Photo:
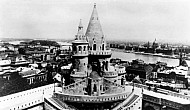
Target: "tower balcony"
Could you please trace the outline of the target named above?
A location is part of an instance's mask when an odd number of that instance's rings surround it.
[[[103,76],[106,78],[117,77],[118,75],[118,73],[116,72],[105,71],[107,72],[103,73]]]
[[[91,50],[90,52],[89,50],[89,55],[107,55],[111,56],[111,50],[99,50],[95,51]]]
[[[88,56],[89,55],[88,51],[80,51],[73,53],[73,56]]]

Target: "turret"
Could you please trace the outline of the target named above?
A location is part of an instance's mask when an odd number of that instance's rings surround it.
[[[80,80],[84,78],[85,77],[87,77],[87,73],[88,57],[88,42],[86,37],[83,32],[83,27],[82,22],[80,19],[80,23],[79,23],[77,35],[76,34],[75,39],[72,43],[73,53],[73,58],[74,62],[73,60],[74,69],[73,74],[71,76],[76,82],[76,80]]]

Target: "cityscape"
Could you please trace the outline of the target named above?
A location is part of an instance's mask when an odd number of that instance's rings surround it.
[[[23,37],[19,38],[0,36],[0,110],[190,110],[190,46],[187,42],[183,43],[179,41],[172,42],[167,40],[163,41],[161,37],[155,36],[152,38],[139,39],[135,38],[125,39],[109,38],[107,29],[115,29],[109,31],[118,33],[114,27],[105,29],[108,24],[106,23],[114,24],[113,19],[104,13],[103,7],[107,7],[105,11],[110,11],[108,4],[116,4],[125,2],[121,0],[120,2],[113,1],[109,2],[82,2],[82,4],[89,7],[82,7],[91,12],[89,17],[82,18],[86,11],[76,10],[80,14],[73,15],[72,20],[75,20],[75,27],[71,27],[75,33],[70,38],[44,37]],[[34,32],[30,26],[26,26],[29,31],[25,33]],[[63,5],[62,2],[49,2],[48,5],[53,3]],[[28,9],[23,11],[31,13],[36,12],[36,10],[32,11]],[[103,19],[111,19],[107,22],[101,22]],[[77,3],[71,2],[64,2],[72,5]],[[15,37],[19,32],[15,28]],[[16,7],[19,3],[14,2],[12,3]],[[71,30],[70,26],[64,25],[64,26]],[[0,29],[0,34],[6,32]],[[40,1],[43,5],[48,2]],[[140,2],[131,2],[139,5]],[[151,2],[146,2],[150,7]],[[22,3],[28,5],[28,1]],[[155,2],[159,4],[163,2]],[[55,8],[59,12],[60,9]],[[22,5],[22,8],[26,6]],[[26,31],[24,28],[22,31]],[[127,3],[132,3],[128,1]]]

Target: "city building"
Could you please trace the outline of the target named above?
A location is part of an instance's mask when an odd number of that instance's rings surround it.
[[[0,94],[3,88],[5,95],[8,89],[10,95],[0,97],[0,109],[5,110],[35,109],[56,110],[71,109],[78,110],[78,109],[85,110],[112,110],[110,109],[117,110],[189,110],[190,106],[190,96],[174,92],[169,90],[158,88],[154,85],[158,83],[147,81],[146,83],[152,83],[153,86],[142,85],[140,78],[145,79],[157,78],[160,76],[156,73],[166,70],[166,64],[159,62],[155,65],[149,64],[145,64],[144,61],[138,59],[131,62],[125,61],[121,61],[121,59],[114,59],[110,60],[111,56],[111,50],[107,48],[105,36],[103,33],[95,4],[93,10],[86,33],[84,35],[82,21],[80,20],[77,33],[74,40],[66,50],[59,46],[54,42],[48,42],[57,46],[46,47],[48,43],[44,40],[40,41],[40,39],[32,42],[36,45],[31,45],[32,49],[40,47],[44,44],[47,49],[43,52],[32,52],[32,56],[40,59],[33,64],[30,64],[24,59],[25,55],[18,56],[10,58],[10,60],[4,60],[0,61],[0,79],[3,83],[6,80],[13,79],[7,83],[0,84]],[[169,77],[178,80],[176,76],[179,74],[185,78],[190,76],[189,68],[181,65],[185,64],[181,60],[180,66],[169,70]],[[30,85],[39,84],[47,81],[49,85],[39,87]],[[125,78],[130,76],[132,73],[134,77],[130,81],[126,81]],[[21,47],[26,47],[27,46],[24,42]],[[28,83],[31,88],[27,91]],[[141,46],[136,46],[138,50]],[[10,62],[13,58],[13,64]],[[120,48],[124,48],[122,44]],[[22,66],[29,66],[27,67],[20,67]],[[13,68],[9,66],[15,66]],[[156,74],[152,74],[153,71]],[[14,76],[9,76],[11,74]]]

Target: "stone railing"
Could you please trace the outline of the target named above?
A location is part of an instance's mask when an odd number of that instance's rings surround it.
[[[183,95],[178,93],[175,93],[170,91],[169,93],[168,91],[168,95],[170,95],[176,97],[185,99],[190,101],[190,96]]]
[[[116,66],[115,68],[118,74],[126,73],[125,68],[124,66]]]
[[[145,100],[152,103],[159,104],[161,105],[170,107],[176,109],[178,109],[183,105],[177,102],[171,101],[169,100],[171,99],[165,99],[155,96],[151,96],[148,94],[143,94],[143,100]]]
[[[129,83],[125,85],[128,85],[133,86],[134,83],[134,86],[138,88],[142,88],[148,90],[148,86],[141,84],[129,82]]]
[[[94,50],[88,52],[90,53],[88,54],[93,55],[111,55],[111,50],[106,50],[102,51],[104,50],[98,51],[92,51]]]
[[[117,77],[118,75],[118,73],[116,72],[105,72],[104,71],[103,76],[107,78],[113,77]]]
[[[74,88],[79,85],[86,82],[87,79],[84,79],[80,81],[69,85],[64,87],[63,88],[63,92],[69,89]]]
[[[138,107],[137,105],[139,103],[141,103],[141,97],[139,97],[136,99],[131,103],[129,104],[131,105],[129,105],[123,109],[126,110],[131,110],[131,109],[135,110],[139,109],[140,110],[141,106],[140,106]],[[137,106],[137,107],[139,108],[134,108]]]
[[[125,89],[125,86],[118,84],[109,80],[104,78],[104,82],[107,83],[108,83],[115,86]]]
[[[88,51],[79,51],[75,53],[73,53],[74,55],[72,56],[88,56],[89,52],[88,54]]]
[[[130,92],[122,92],[124,93],[116,94],[112,94],[104,95],[96,96],[80,95],[73,95],[69,94],[57,93],[54,94],[56,98],[60,99],[58,100],[67,101],[76,102],[95,103],[109,102],[112,101],[123,100],[127,98],[130,94]]]
[[[190,96],[188,96],[177,93],[167,90],[159,88],[157,88],[158,93],[160,90],[161,93],[168,94],[168,95],[180,98],[185,99],[190,101]],[[143,88],[144,89],[149,90],[147,85],[140,84],[136,83],[134,83],[134,86],[139,88]],[[133,86],[133,83],[129,83],[128,85]],[[152,91],[153,91],[153,89],[149,89]]]
[[[129,101],[134,94],[134,91],[132,91],[124,101],[112,109],[113,110],[122,110],[123,106]]]

